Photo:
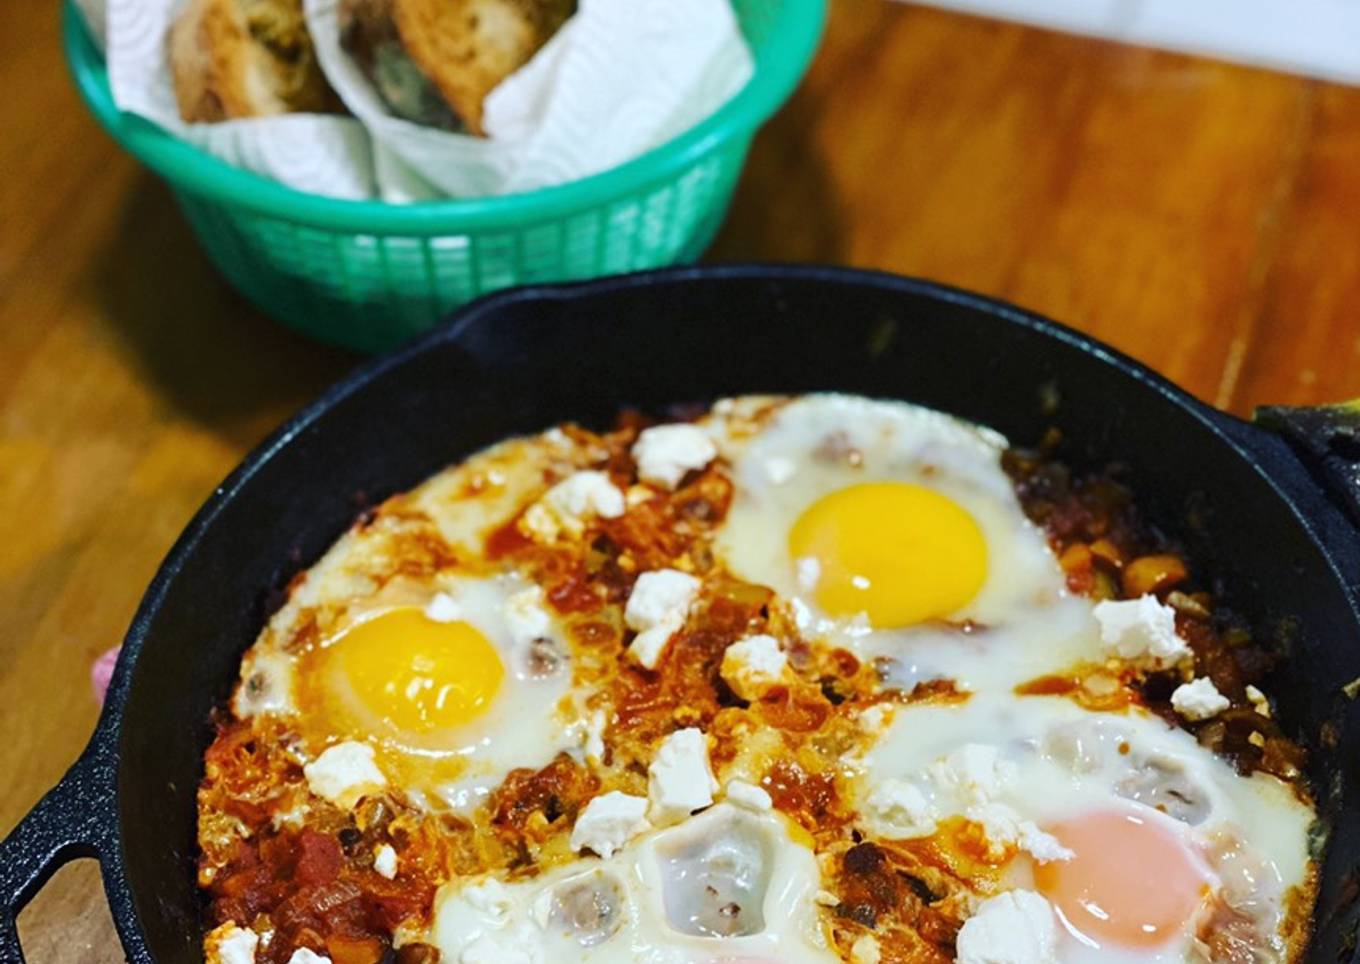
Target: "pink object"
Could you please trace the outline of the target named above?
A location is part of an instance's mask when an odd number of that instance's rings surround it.
[[[91,682],[96,699],[102,706],[118,658],[121,647],[115,646],[102,654],[95,660],[91,667]]]

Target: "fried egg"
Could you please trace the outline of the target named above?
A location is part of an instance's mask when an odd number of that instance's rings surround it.
[[[645,835],[607,860],[584,859],[527,881],[505,883],[493,878],[449,884],[436,896],[434,921],[429,938],[447,960],[467,962],[634,964],[775,964],[822,964],[839,960],[821,933],[814,899],[819,887],[818,862],[787,819],[772,811],[759,813],[722,802],[679,825]]]
[[[399,603],[382,597],[357,607],[324,640],[295,656],[259,650],[246,663],[248,691],[254,678],[256,698],[268,691],[270,706],[289,708],[302,733],[318,745],[337,739],[370,744],[390,782],[429,794],[456,808],[465,808],[516,767],[542,767],[560,752],[580,747],[581,730],[570,695],[572,676],[570,650],[539,589],[510,574],[492,578],[443,577],[422,592],[409,592]],[[270,675],[264,686],[250,673]]]
[[[1007,442],[998,434],[944,414],[902,403],[833,395],[811,395],[780,405],[751,432],[742,430],[741,406],[715,409],[710,425],[731,465],[736,497],[716,543],[719,554],[736,576],[771,587],[792,605],[801,630],[878,661],[890,683],[906,690],[927,679],[953,679],[966,688],[1013,684],[1098,655],[1098,641],[1088,602],[1072,597],[1042,532],[1027,519],[999,460]]]
[[[865,759],[862,793],[869,824],[886,837],[902,836],[900,818],[885,801],[884,787],[893,788],[901,801],[914,800],[917,823],[905,836],[929,835],[952,818],[963,818],[995,841],[1004,886],[1035,890],[1049,901],[1062,925],[1059,961],[1185,961],[1200,929],[1215,915],[1237,918],[1263,954],[1282,955],[1290,936],[1281,932],[1291,888],[1308,888],[1310,808],[1288,785],[1262,772],[1245,777],[1199,746],[1193,736],[1142,710],[1118,714],[1093,713],[1060,698],[991,694],[953,706],[922,706],[901,710]]]

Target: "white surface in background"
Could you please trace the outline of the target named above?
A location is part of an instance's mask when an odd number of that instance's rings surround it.
[[[1360,0],[921,0],[932,5],[1105,38],[1213,56],[1350,83],[1360,83]]]

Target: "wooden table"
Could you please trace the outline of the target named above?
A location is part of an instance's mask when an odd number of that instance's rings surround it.
[[[870,0],[838,0],[821,55],[801,92],[760,138],[714,260],[814,260],[880,268],[933,278],[1013,300],[1099,335],[1221,406],[1243,413],[1262,402],[1314,403],[1360,395],[1360,186],[1360,90]],[[254,313],[209,270],[163,187],[111,144],[81,107],[60,63],[55,3],[13,0],[0,6],[0,242],[0,641],[0,828],[7,830],[74,759],[95,721],[86,668],[96,653],[119,639],[158,562],[200,501],[254,442],[356,360],[293,335]],[[120,960],[92,866],[64,870],[20,921],[33,962]]]

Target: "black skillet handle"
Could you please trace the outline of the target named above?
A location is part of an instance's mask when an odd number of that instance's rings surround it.
[[[114,771],[110,754],[103,748],[107,743],[98,732],[87,751],[0,844],[0,964],[23,964],[24,958],[17,931],[17,918],[20,911],[62,865],[82,857],[104,858],[114,835],[113,787]]]
[[[1356,524],[1360,526],[1360,400],[1340,404],[1314,407],[1264,407],[1256,410],[1255,419],[1257,424],[1282,436],[1300,455],[1311,472]]]

